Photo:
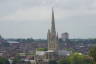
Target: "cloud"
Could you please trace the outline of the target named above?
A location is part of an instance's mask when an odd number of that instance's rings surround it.
[[[36,19],[40,20],[41,19],[42,20],[44,16],[44,19],[46,19],[47,14],[45,14],[47,10],[45,8],[43,12],[42,9],[38,8],[27,8],[25,9],[18,9],[14,14],[6,16],[1,17],[0,19],[3,20],[18,20],[16,21],[25,20],[36,20]],[[46,10],[46,11],[45,12],[45,10]],[[43,17],[42,18],[42,16],[43,16]]]
[[[0,19],[1,21],[6,20],[16,20],[14,21],[18,20],[16,21],[29,20],[33,20],[37,21],[42,20],[47,20],[51,18],[51,9],[50,8],[40,7],[32,7],[32,8],[18,9],[14,14],[6,16],[1,16]],[[61,19],[59,18],[64,16],[62,16],[63,14],[62,13],[64,12],[62,12],[60,13],[61,10],[57,10],[59,11],[56,11],[55,16],[56,14],[56,19]],[[62,15],[61,15],[61,14],[62,14]]]
[[[1,14],[0,17],[1,22],[3,20],[18,20],[16,21],[25,20],[38,20],[36,21],[41,20],[46,20],[44,19],[48,20],[50,18],[51,8],[52,7],[56,8],[55,13],[56,19],[61,19],[66,16],[71,16],[86,15],[91,15],[96,14],[96,8],[95,10],[96,6],[96,1],[94,0],[41,0],[43,1],[39,0],[7,0],[9,1],[5,0],[1,0],[0,3],[1,1],[0,6],[0,10],[1,8],[0,13]]]
[[[48,21],[51,21],[51,8],[54,7],[55,16],[57,31],[58,29],[59,33],[61,33],[65,31],[67,31],[73,35],[73,37],[76,33],[76,37],[85,37],[90,36],[88,37],[93,37],[96,31],[95,32],[95,27],[96,21],[95,23],[96,18],[95,20],[96,14],[96,0],[0,0],[0,26],[1,34],[5,35],[5,37],[27,37],[25,36],[30,37],[28,36],[33,35],[33,37],[37,37],[39,36],[37,35],[41,35],[39,37],[42,37],[42,35],[47,35],[46,34],[45,32],[46,32],[48,27],[46,26],[48,26],[50,22],[46,22]],[[83,34],[84,36],[81,35]],[[35,30],[34,28],[35,26]],[[41,33],[43,34],[40,34]],[[85,34],[87,35],[84,35]],[[19,36],[20,35],[22,36]],[[45,37],[47,36],[44,36]]]
[[[6,16],[2,16],[0,17],[0,21],[6,21],[4,20],[8,21],[10,20],[13,21],[11,20],[16,21],[24,21],[25,20],[30,21],[30,20],[34,21],[38,21],[47,20],[51,19],[51,8],[39,7],[33,7],[31,8],[27,8],[19,9],[14,13]],[[55,14],[55,19],[58,20],[65,18],[63,17],[74,16],[79,16],[92,15],[96,15],[96,10],[92,10],[82,9],[77,9],[73,10],[75,9],[69,10],[58,8],[54,8]]]

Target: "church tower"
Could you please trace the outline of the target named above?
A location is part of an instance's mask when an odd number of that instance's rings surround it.
[[[48,50],[50,50],[57,51],[58,49],[58,35],[56,35],[55,24],[54,14],[54,10],[52,8],[52,17],[51,26],[51,30],[48,30],[48,36],[47,34],[48,38]]]

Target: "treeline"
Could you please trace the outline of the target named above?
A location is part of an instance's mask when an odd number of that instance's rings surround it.
[[[39,39],[27,38],[20,38],[16,39],[6,39],[9,40],[16,41],[22,43],[28,43],[37,42],[41,42],[41,43],[43,42],[47,43],[47,39]],[[68,39],[70,40],[65,40],[72,43],[76,43],[74,44],[78,43],[82,43],[87,44],[88,42],[88,44],[92,43],[92,44],[96,43],[96,39]],[[63,39],[59,39],[59,42],[65,42],[61,40]]]
[[[8,40],[11,41],[16,41],[22,43],[29,43],[38,42],[36,43],[41,42],[39,43],[45,42],[46,44],[47,40],[45,39],[39,39],[27,38],[20,38],[16,39],[7,39],[8,42]]]
[[[96,47],[92,47],[89,51],[89,55],[85,55],[81,53],[76,53],[78,52],[73,53],[69,56],[65,58],[60,59],[56,61],[55,60],[51,60],[50,59],[49,64],[96,64]]]

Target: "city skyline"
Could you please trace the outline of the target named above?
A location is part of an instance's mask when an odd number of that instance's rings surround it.
[[[96,38],[96,29],[95,31],[96,23],[96,5],[96,1],[94,0],[51,0],[41,0],[43,1],[35,0],[18,0],[14,1],[10,0],[9,1],[5,0],[6,1],[0,1],[1,4],[0,9],[1,9],[0,14],[0,34],[5,38],[26,38],[30,37],[35,38],[46,38],[47,30],[49,28],[51,19],[51,8],[54,7],[55,14],[56,30],[59,34],[59,38],[61,35],[61,33],[66,32],[68,32],[70,36],[70,38]]]

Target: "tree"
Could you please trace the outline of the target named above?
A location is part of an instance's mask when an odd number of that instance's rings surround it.
[[[21,61],[22,60],[18,57],[17,57],[13,59],[13,63],[12,64],[20,63]]]
[[[8,60],[8,59],[1,57],[0,58],[0,64],[10,64]]]
[[[47,63],[50,64],[57,64],[57,63],[55,60],[51,60]]]
[[[90,60],[92,59],[86,58],[88,57],[80,53],[73,53],[73,54],[64,59],[59,60],[59,64],[92,64],[94,63]]]
[[[58,64],[70,64],[68,60],[65,58],[64,59],[60,59],[58,62]]]
[[[37,48],[37,51],[47,51],[49,49],[45,48]]]
[[[89,52],[89,56],[91,56],[92,57],[94,62],[96,62],[96,46],[94,47],[92,47]]]

